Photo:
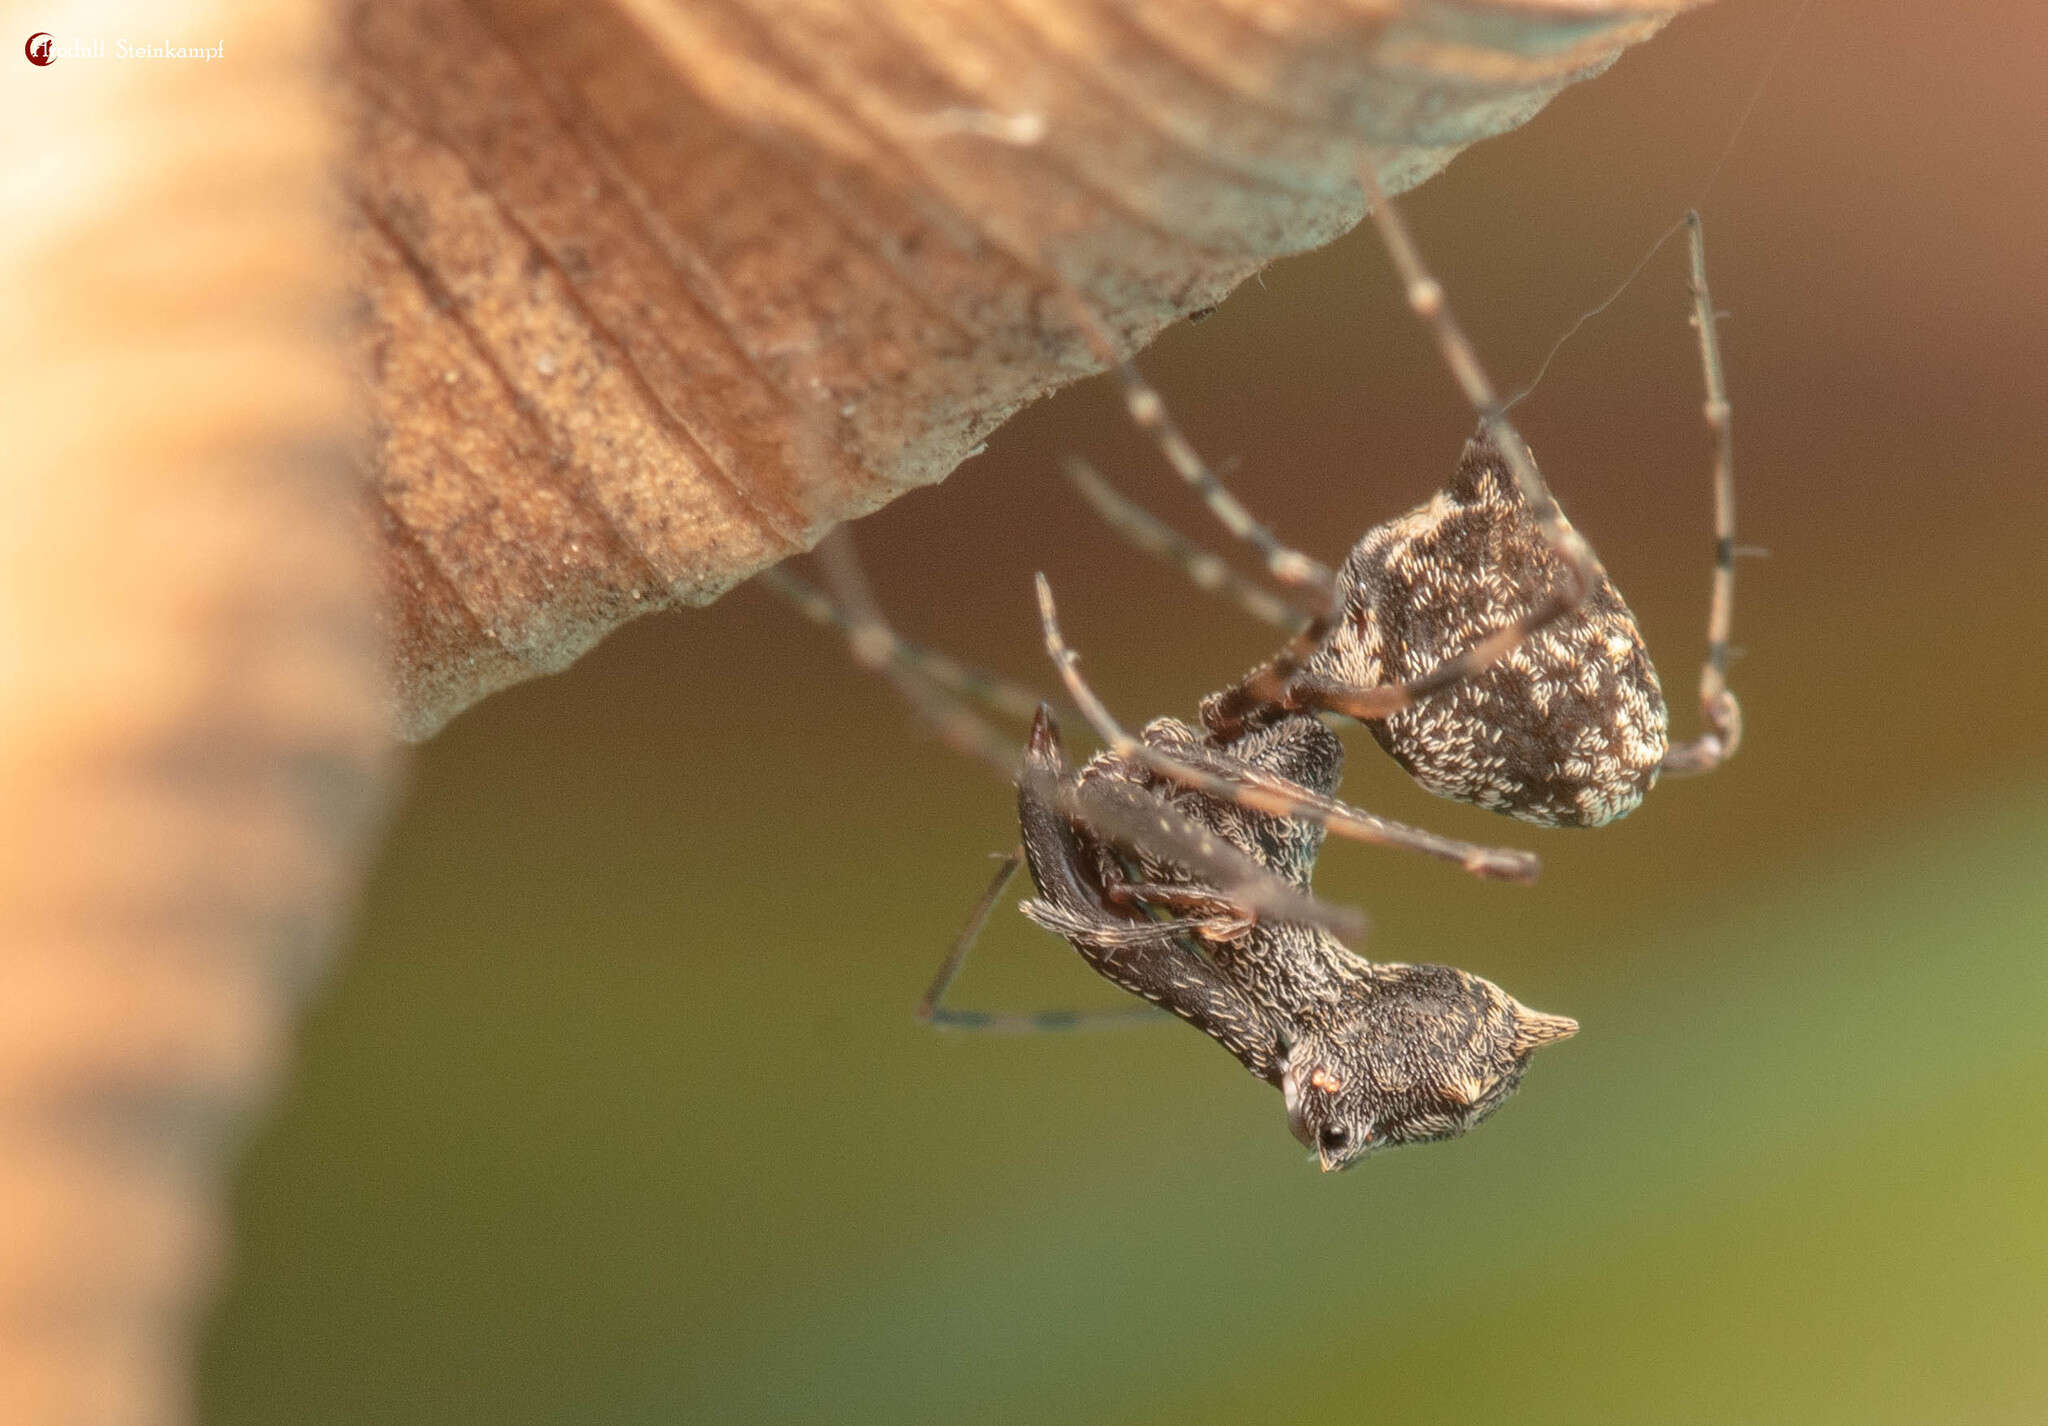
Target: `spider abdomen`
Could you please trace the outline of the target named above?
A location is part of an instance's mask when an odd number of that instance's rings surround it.
[[[1634,616],[1604,575],[1582,604],[1541,628],[1493,665],[1394,715],[1367,725],[1384,748],[1428,791],[1547,826],[1596,826],[1632,811],[1656,780],[1669,741],[1666,705]],[[1416,680],[1529,612],[1569,578],[1494,450],[1477,440],[1469,445],[1452,486],[1422,507],[1374,529],[1354,549],[1338,578],[1343,620],[1308,663],[1312,674],[1362,689]]]

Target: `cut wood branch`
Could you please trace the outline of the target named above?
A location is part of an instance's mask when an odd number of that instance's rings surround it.
[[[1268,260],[1328,242],[1362,216],[1354,164],[1369,143],[1395,192],[1434,174],[1464,145],[1522,123],[1565,85],[1599,71],[1685,5],[1631,0],[817,0],[413,0],[351,8],[345,54],[359,114],[346,188],[363,293],[358,330],[376,410],[374,490],[392,592],[393,724],[417,739],[490,690],[566,665],[620,622],[651,609],[703,602],[907,490],[941,479],[1020,405],[1101,365],[1061,291],[1075,291],[1128,352],[1178,316],[1214,303]]]
[[[353,902],[391,748],[381,705],[375,569],[361,523],[346,349],[335,339],[345,294],[327,176],[338,128],[322,104],[327,18],[316,3],[187,6],[172,33],[202,32],[227,52],[220,62],[60,58],[0,86],[0,130],[34,137],[5,173],[8,208],[0,225],[0,386],[7,436],[0,476],[0,1423],[159,1426],[189,1419],[189,1346],[221,1261],[227,1152],[283,1074],[294,1012],[319,978],[335,928]]]

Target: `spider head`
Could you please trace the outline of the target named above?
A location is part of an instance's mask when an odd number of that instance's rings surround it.
[[[1484,1119],[1513,1093],[1535,1048],[1576,1033],[1576,1021],[1531,1011],[1488,981],[1449,967],[1390,965],[1348,984],[1334,1004],[1321,1004],[1295,1027],[1283,1051],[1280,1080],[1292,1132],[1316,1154],[1324,1172],[1342,1170],[1381,1148],[1457,1137]]]

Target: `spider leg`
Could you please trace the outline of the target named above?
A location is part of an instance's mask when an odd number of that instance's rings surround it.
[[[970,709],[958,696],[931,680],[881,613],[867,585],[849,531],[842,525],[819,542],[815,551],[837,605],[837,621],[844,628],[852,654],[858,663],[887,677],[922,720],[950,747],[995,769],[1006,780],[1017,776],[1019,761],[1012,742]]]
[[[1222,595],[1253,618],[1292,631],[1315,612],[1298,608],[1238,574],[1227,562],[1163,522],[1140,505],[1119,493],[1092,466],[1077,457],[1063,461],[1064,473],[1105,522],[1132,545],[1180,569],[1185,576],[1201,590]]]
[[[1584,595],[1575,591],[1553,591],[1528,611],[1415,679],[1373,688],[1358,688],[1308,674],[1297,674],[1285,685],[1284,706],[1331,712],[1365,722],[1385,719],[1489,668],[1546,626],[1580,606]]]
[[[1249,931],[1256,919],[1227,898],[1201,888],[1157,883],[1126,882],[1108,888],[1105,899],[1112,906],[1173,913],[1176,920],[1204,942],[1222,942],[1237,939]]]
[[[1133,422],[1152,439],[1176,474],[1201,497],[1214,516],[1235,537],[1253,549],[1275,582],[1297,593],[1306,609],[1318,612],[1331,608],[1336,584],[1331,570],[1313,557],[1285,545],[1236,498],[1181,431],[1158,392],[1118,350],[1109,330],[1078,291],[1049,264],[1043,265],[1098,359],[1114,370],[1121,385],[1125,407]]]
[[[1223,790],[1195,789],[1255,811],[1318,825],[1333,835],[1366,844],[1398,848],[1456,864],[1481,879],[1534,884],[1540,871],[1540,858],[1527,850],[1482,845],[1451,838],[1380,816],[1219,750],[1191,745],[1167,752],[1149,743],[1147,763],[1167,777],[1194,787],[1190,774],[1207,784],[1212,777],[1223,781]]]
[[[1389,257],[1403,281],[1408,304],[1434,335],[1447,366],[1479,416],[1482,426],[1513,474],[1532,517],[1554,550],[1572,569],[1578,589],[1573,606],[1595,588],[1604,572],[1597,555],[1566,519],[1535,464],[1526,443],[1512,424],[1476,352],[1452,313],[1442,285],[1427,271],[1404,221],[1380,183],[1370,154],[1359,164],[1359,178]]]
[[[1254,718],[1266,716],[1276,709],[1286,711],[1319,706],[1312,701],[1319,691],[1304,676],[1303,667],[1329,637],[1338,619],[1334,611],[1313,617],[1281,650],[1238,682],[1207,700],[1203,709],[1203,723],[1220,738],[1229,742],[1244,733]]]
[[[1028,724],[1042,699],[1035,693],[942,653],[899,637],[882,622],[879,631],[889,642],[889,656],[907,671],[920,675],[959,698],[979,704],[989,710]],[[755,579],[787,600],[815,624],[854,638],[859,624],[831,596],[782,564],[762,571]]]
[[[1250,767],[1240,761],[1189,749],[1176,756],[1134,737],[1121,727],[1078,672],[1078,657],[1067,647],[1060,632],[1049,582],[1040,574],[1037,589],[1047,648],[1072,698],[1104,741],[1118,754],[1198,793],[1270,815],[1311,822],[1334,834],[1370,844],[1397,846],[1454,862],[1482,878],[1532,882],[1539,866],[1533,853],[1460,842],[1370,814],[1327,795]]]
[[[1715,516],[1716,556],[1708,620],[1708,653],[1700,674],[1699,693],[1702,718],[1707,731],[1692,741],[1670,747],[1662,764],[1666,772],[1686,774],[1710,772],[1733,755],[1740,743],[1742,727],[1740,707],[1726,680],[1734,596],[1736,544],[1731,403],[1727,396],[1717,334],[1717,316],[1707,284],[1702,223],[1697,211],[1687,214],[1694,324],[1698,330],[1706,394],[1704,413],[1716,443],[1713,475]]]
[[[1028,1033],[1149,1023],[1159,1019],[1154,1007],[1015,1013],[975,1011],[946,1006],[944,999],[991,914],[1024,859],[1021,849],[1007,854],[992,881],[977,904],[918,1005],[917,1018],[937,1028],[992,1033]]]

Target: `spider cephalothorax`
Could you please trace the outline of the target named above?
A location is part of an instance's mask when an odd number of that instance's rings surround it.
[[[1371,964],[1318,925],[1237,914],[1231,897],[1184,860],[1190,836],[1211,836],[1210,861],[1225,847],[1306,892],[1321,832],[1175,787],[1125,752],[1104,751],[1079,770],[1068,768],[1051,714],[1041,710],[1033,729],[1018,798],[1024,849],[1039,895],[1023,907],[1033,920],[1067,938],[1102,975],[1194,1024],[1282,1092],[1291,1130],[1329,1170],[1342,1169],[1379,1148],[1456,1136],[1476,1124],[1514,1092],[1532,1050],[1576,1031],[1574,1021],[1532,1012],[1488,980],[1442,965]],[[1342,768],[1342,745],[1320,720],[1300,715],[1246,734],[1229,752],[1246,773],[1318,792],[1333,792]],[[1110,800],[1174,812],[1188,830],[1173,834],[1182,851],[1166,852],[1156,842],[1122,850],[1076,813],[1109,805]],[[1161,719],[1146,727],[1143,747],[1187,753],[1195,735],[1185,725]]]
[[[1431,965],[1374,965],[1365,968],[1334,1001],[1310,1006],[1284,1033],[1279,1077],[1291,1130],[1328,1171],[1340,1170],[1383,1148],[1455,1137],[1485,1119],[1515,1091],[1534,1049],[1577,1032],[1576,1021],[1531,1011],[1491,982],[1450,967]]]

